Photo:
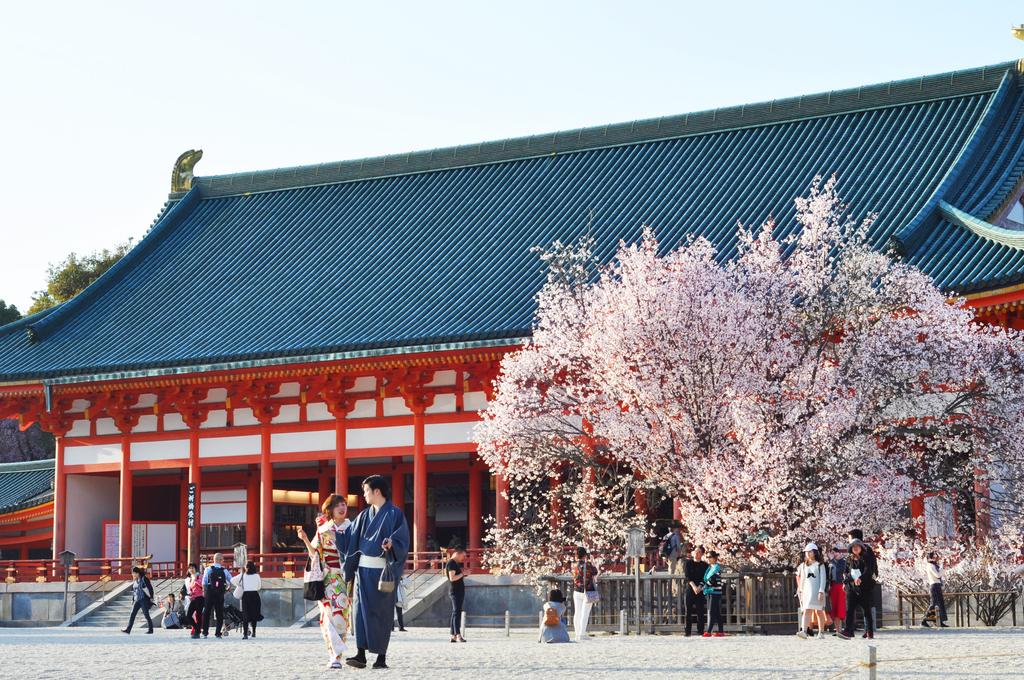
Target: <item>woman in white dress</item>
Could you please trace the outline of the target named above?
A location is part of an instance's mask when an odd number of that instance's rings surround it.
[[[799,566],[797,572],[797,589],[800,602],[800,626],[797,636],[803,639],[807,638],[806,630],[809,626],[808,615],[817,625],[817,639],[824,639],[824,630],[826,625],[825,606],[827,596],[826,569],[819,549],[815,543],[808,543],[804,549],[804,560]]]

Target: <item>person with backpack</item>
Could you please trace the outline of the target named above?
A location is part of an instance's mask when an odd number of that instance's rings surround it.
[[[224,598],[230,578],[229,574],[223,565],[223,557],[222,553],[215,553],[214,558],[214,564],[208,567],[204,573],[203,579],[205,606],[203,625],[203,639],[208,637],[211,614],[216,616],[215,636],[221,639],[224,614]]]
[[[152,606],[152,602],[154,595],[153,587],[144,568],[136,566],[132,568],[132,572],[135,576],[132,591],[134,603],[127,628],[122,630],[123,633],[130,634],[137,615],[141,610],[148,624],[147,634],[152,634],[154,626],[149,611]]]
[[[549,591],[549,596],[543,607],[543,619],[540,632],[539,642],[548,643],[566,643],[570,642],[568,631],[564,619],[566,608],[563,593],[558,589]]]
[[[585,547],[579,546],[577,550],[577,560],[572,569],[574,614],[573,621],[576,642],[580,642],[587,639],[587,628],[592,607],[600,598],[596,584],[599,571],[588,559],[588,553]]]
[[[724,637],[724,623],[721,612],[721,603],[723,591],[723,586],[721,574],[722,570],[721,566],[718,562],[719,554],[715,551],[709,551],[707,557],[708,566],[705,572],[703,592],[707,600],[708,608],[708,621],[707,628],[701,637]],[[718,632],[712,632],[717,623]]]
[[[185,588],[188,594],[189,602],[185,618],[191,626],[191,639],[198,639],[203,625],[204,615],[204,606],[205,600],[203,583],[198,564],[189,564],[188,575],[185,580]]]
[[[682,526],[676,522],[662,541],[660,551],[661,557],[666,561],[668,573],[674,575],[680,566],[680,559],[684,553],[684,546],[682,540]],[[672,593],[674,597],[678,595],[678,591],[679,587],[678,580],[672,579]]]
[[[871,610],[871,598],[875,584],[875,570],[874,561],[869,559],[863,543],[855,538],[851,543],[843,578],[846,594],[846,618],[843,630],[837,633],[839,638],[848,640],[853,638],[856,618],[856,609],[861,609],[865,624],[865,638],[873,639],[874,632]]]
[[[943,590],[943,572],[936,552],[929,552],[926,557],[925,572],[926,581],[929,587],[931,599],[930,605],[922,621],[922,627],[929,627],[929,619],[936,622],[940,628],[947,628],[947,616]]]

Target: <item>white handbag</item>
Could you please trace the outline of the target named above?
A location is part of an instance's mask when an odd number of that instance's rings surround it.
[[[235,588],[233,592],[234,597],[238,600],[241,601],[244,591],[244,572],[240,576],[239,584]]]

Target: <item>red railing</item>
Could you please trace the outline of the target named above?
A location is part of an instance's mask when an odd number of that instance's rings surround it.
[[[132,576],[131,569],[135,566],[145,566],[152,578],[182,578],[187,570],[187,563],[171,561],[152,562],[150,556],[124,558],[77,558],[69,570],[69,581],[129,580]],[[0,572],[7,583],[54,582],[64,581],[64,569],[58,560],[38,559],[34,560],[0,560]],[[254,561],[260,574],[267,578],[301,577],[307,555],[304,551],[281,553],[249,553],[247,559]],[[440,573],[450,554],[450,550],[412,552],[407,555],[405,572],[436,570]],[[591,551],[590,560],[601,563],[602,571],[610,573],[625,573],[627,569],[626,559],[618,551]],[[487,572],[485,561],[488,548],[468,549],[464,569],[469,573]],[[661,560],[656,550],[650,550],[643,562],[648,572],[661,565]],[[567,571],[575,560],[575,547],[564,546],[563,567]],[[232,552],[224,551],[222,564],[232,572],[236,570]],[[213,553],[206,553],[198,559],[202,568],[213,563]]]
[[[149,566],[149,556],[124,558],[77,558],[68,569],[68,579],[72,582],[82,581],[123,580],[131,579],[133,566]],[[64,568],[59,560],[44,559],[34,560],[0,560],[0,568],[7,583],[48,582],[62,582],[65,577]]]

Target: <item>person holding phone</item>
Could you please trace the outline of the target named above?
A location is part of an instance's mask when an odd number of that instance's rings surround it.
[[[848,640],[853,638],[856,616],[856,609],[860,609],[864,619],[866,632],[864,638],[873,639],[874,633],[871,606],[875,580],[874,560],[868,558],[863,542],[855,538],[850,545],[844,576],[844,585],[846,592],[846,617],[843,630],[838,633],[839,638]]]
[[[461,548],[455,548],[452,552],[449,560],[445,567],[445,572],[449,585],[449,593],[452,610],[450,620],[450,627],[451,643],[467,642],[462,635],[460,626],[465,596],[465,588],[463,566],[467,552]]]

